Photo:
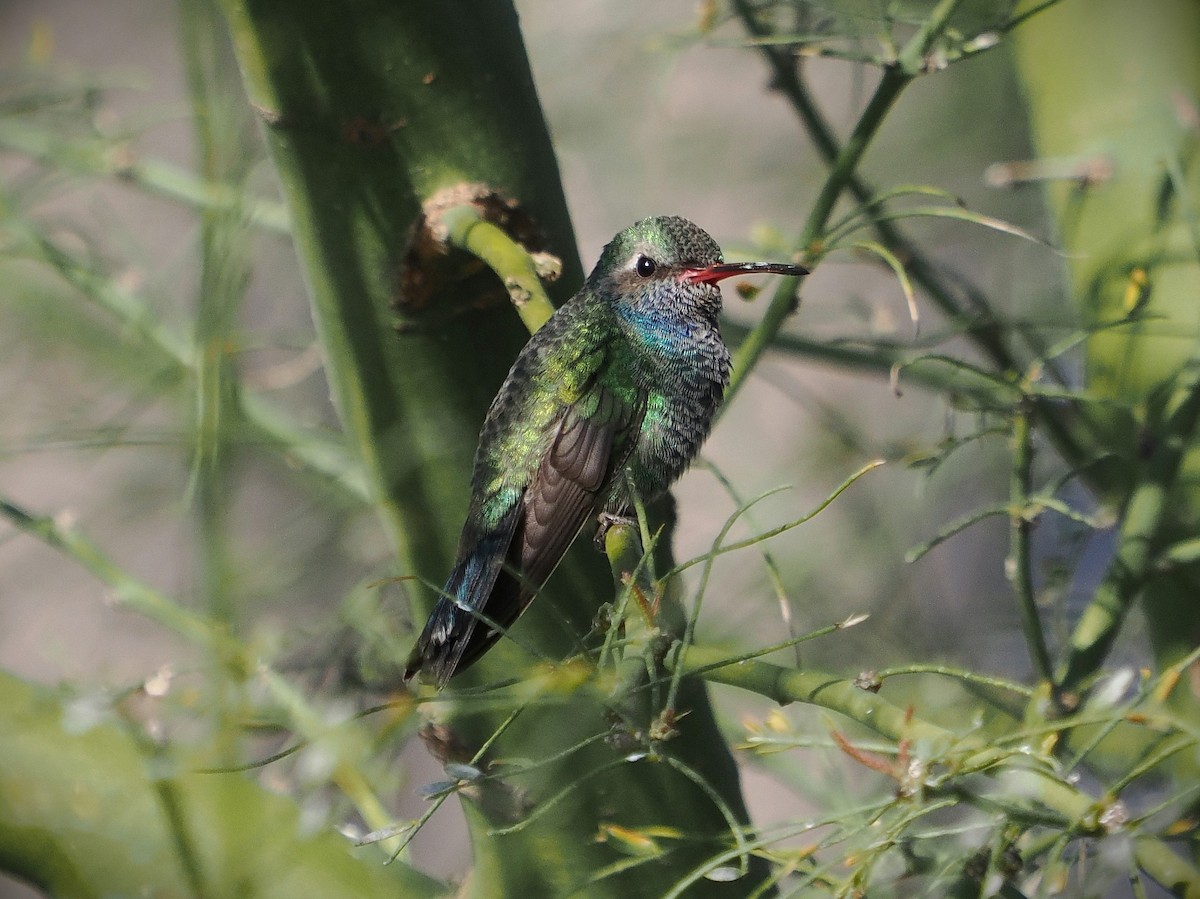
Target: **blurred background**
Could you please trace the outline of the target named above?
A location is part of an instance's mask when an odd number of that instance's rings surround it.
[[[888,460],[815,519],[767,544],[781,576],[790,623],[756,549],[719,559],[700,620],[701,640],[738,647],[765,645],[863,613],[871,618],[851,630],[801,646],[803,660],[846,675],[903,661],[969,662],[974,669],[1027,680],[1029,662],[1004,568],[1009,532],[1005,518],[985,520],[908,565],[904,554],[955,519],[1007,496],[1009,471],[1004,433],[985,434],[935,467],[916,464],[987,424],[921,392],[776,353],[767,357],[717,426],[700,463],[679,483],[678,559],[704,553],[737,505],[708,467],[718,470],[745,500],[781,486],[731,531],[734,538],[803,515],[872,457]],[[776,258],[794,243],[825,171],[794,115],[769,87],[768,69],[732,28],[702,36],[703,4],[578,0],[567,16],[561,3],[519,0],[527,49],[556,147],[585,267],[615,232],[647,214],[681,214],[707,228],[732,258]],[[0,492],[28,509],[74,523],[128,572],[185,602],[198,588],[189,398],[168,370],[122,351],[124,335],[43,266],[8,259],[0,273]],[[10,104],[21,94],[23,71],[51,70],[87,98],[71,110],[105,134],[128,135],[135,156],[193,168],[195,148],[175,5],[147,0],[8,0],[0,6],[0,55]],[[255,640],[282,656],[336,629],[345,597],[394,573],[388,543],[374,518],[247,446],[238,451],[230,520],[239,576],[229,598]],[[93,576],[35,540],[0,524],[0,666],[33,680],[115,691],[144,681],[166,666],[186,683],[193,650],[141,616],[117,608]],[[987,187],[987,167],[1032,156],[1010,49],[1003,47],[913,85],[871,149],[863,169],[878,186],[933,184],[978,210],[1054,240],[1038,190]],[[192,210],[119,179],[47,174],[9,142],[0,152],[5,197],[37,196],[25,209],[62,244],[113,266],[114,286],[148,297],[164,327],[188,336],[198,291],[198,225]],[[253,263],[237,363],[246,383],[267,391],[301,421],[336,428],[297,263],[287,238],[261,229],[248,233]],[[903,226],[933,257],[980,288],[1003,313],[1050,326],[1070,326],[1059,256],[1045,246],[961,222],[923,220]],[[905,344],[943,334],[935,313],[926,308],[916,337],[897,280],[879,265],[844,252],[830,257],[807,282],[788,331],[822,341],[881,336]],[[746,758],[745,778],[753,817],[759,823],[793,818],[810,802],[849,802],[859,788],[827,749],[791,756],[809,789],[781,789],[768,760]],[[841,134],[853,124],[878,75],[873,70],[838,60],[813,60],[810,75],[822,108]],[[461,873],[463,832],[448,805],[416,842],[418,864],[438,875]],[[1093,539],[1052,523],[1038,533],[1039,571],[1052,572],[1059,555]],[[717,704],[734,737],[769,713],[768,705],[718,691]],[[420,747],[409,754],[401,815],[417,814],[416,786],[439,775]],[[729,321],[751,324],[765,303],[724,288]],[[1059,635],[1080,585],[1064,578],[1049,627]],[[250,183],[268,197],[276,191],[259,143]],[[820,726],[816,710],[788,710],[795,727]],[[964,697],[943,685],[927,702],[950,705]],[[1135,637],[1120,650],[1133,659],[1142,651]],[[0,884],[0,895],[25,895],[16,885]]]

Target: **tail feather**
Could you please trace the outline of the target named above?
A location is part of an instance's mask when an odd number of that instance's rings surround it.
[[[497,578],[492,591],[483,607],[477,611],[467,610],[446,599],[439,601],[407,663],[405,678],[409,679],[418,672],[440,690],[453,675],[464,670],[481,657],[510,625],[514,623],[528,603],[529,594],[511,574],[501,573]]]
[[[456,564],[406,664],[405,680],[418,673],[441,689],[456,672],[463,670],[479,658],[520,615],[534,595],[516,576],[505,569],[506,563],[514,571],[519,569],[509,557],[513,555],[514,522],[488,538],[477,541],[473,551]]]

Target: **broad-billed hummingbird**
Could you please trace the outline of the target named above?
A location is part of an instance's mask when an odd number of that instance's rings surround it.
[[[667,489],[686,469],[707,436],[729,380],[731,361],[717,328],[722,296],[716,282],[740,274],[769,273],[798,276],[808,273],[802,266],[776,263],[724,263],[720,247],[703,229],[680,217],[649,217],[620,232],[606,247],[584,286],[539,329],[521,351],[488,411],[475,456],[470,505],[453,569],[406,665],[406,680],[418,672],[438,687],[479,658],[524,611],[590,517],[627,517],[635,494],[647,500]]]

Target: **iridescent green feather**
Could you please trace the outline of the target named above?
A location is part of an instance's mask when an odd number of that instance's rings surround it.
[[[719,246],[700,228],[680,218],[660,217],[639,222],[613,239],[580,292],[559,310],[522,350],[489,410],[476,455],[471,505],[461,538],[457,563],[408,663],[409,676],[419,670],[439,687],[483,653],[527,606],[585,524],[601,512],[627,514],[633,490],[646,499],[668,488],[695,456],[709,429],[729,378],[729,356],[716,327],[722,299],[714,282],[726,274],[702,276],[722,261]]]

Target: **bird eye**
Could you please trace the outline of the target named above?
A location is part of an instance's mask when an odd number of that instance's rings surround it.
[[[649,278],[655,273],[657,266],[654,260],[646,256],[639,256],[636,261],[635,266],[636,273],[643,278]]]

